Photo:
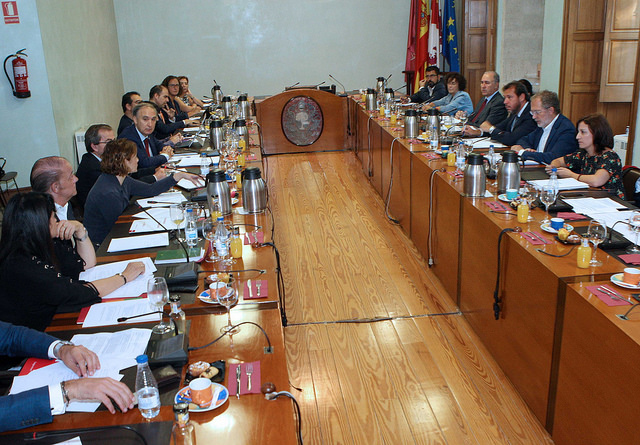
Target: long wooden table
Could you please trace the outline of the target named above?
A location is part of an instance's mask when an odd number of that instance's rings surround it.
[[[621,272],[626,265],[600,250],[597,257],[605,264],[597,268],[577,269],[575,250],[560,259],[537,251],[543,246],[533,246],[519,234],[511,232],[504,234],[501,251],[500,316],[496,321],[493,308],[497,269],[497,242],[501,231],[519,226],[523,231],[540,231],[539,222],[544,216],[544,211],[533,211],[536,222],[518,224],[515,216],[491,213],[486,202],[497,198],[467,198],[462,193],[463,181],[448,174],[455,167],[447,167],[444,159],[429,157],[427,146],[402,139],[394,141],[393,158],[390,153],[391,141],[402,134],[398,127],[365,110],[353,97],[356,153],[362,163],[363,171],[388,207],[390,216],[396,219],[424,257],[431,262],[431,269],[542,424],[553,434],[557,443],[604,443],[575,440],[570,436],[573,426],[593,421],[593,417],[584,417],[581,410],[590,393],[582,390],[583,398],[573,398],[566,389],[576,373],[589,376],[595,389],[600,378],[599,366],[608,366],[606,350],[598,348],[600,354],[592,360],[583,359],[570,366],[565,363],[576,359],[576,344],[588,349],[589,342],[579,337],[580,332],[590,330],[595,321],[571,314],[579,301],[573,294],[573,283],[607,279],[612,273]],[[640,364],[638,337],[630,338],[619,325],[606,321],[601,313],[591,313],[607,328],[607,339],[625,341],[624,376],[629,377]],[[638,443],[628,440],[631,434],[623,428],[608,429],[605,424],[594,424],[605,429],[609,443]],[[542,249],[548,253],[562,255],[571,248],[554,241],[552,234],[543,235],[553,242]],[[620,415],[623,420],[629,407],[627,403],[608,403],[608,418]],[[622,387],[613,389],[602,397],[616,399]],[[489,179],[487,189],[497,195]],[[429,205],[430,198],[433,204],[431,224]],[[575,226],[585,226],[587,222],[571,222]],[[595,415],[597,403],[591,403]],[[585,427],[585,438],[591,429]],[[572,349],[566,350],[564,345],[572,345]],[[568,323],[571,329],[563,329]]]

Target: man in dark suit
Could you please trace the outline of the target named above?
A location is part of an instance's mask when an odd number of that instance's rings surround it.
[[[174,110],[168,106],[169,100],[169,96],[167,88],[162,85],[156,85],[151,88],[149,95],[149,101],[157,105],[159,110],[158,119],[153,135],[159,140],[167,139],[177,131],[188,126],[199,125],[199,122],[189,121],[188,119],[180,120],[175,119],[175,110]]]
[[[480,129],[476,129],[472,127],[465,127],[465,135],[470,136],[487,136],[505,145],[510,146],[514,145],[520,138],[535,130],[537,125],[530,113],[529,95],[526,86],[518,81],[513,81],[503,86],[504,100],[504,105],[509,114],[507,118],[501,122],[495,125],[485,122],[480,125]]]
[[[125,384],[109,378],[89,378],[101,367],[96,354],[82,346],[77,346],[67,342],[63,342],[45,333],[0,321],[0,354],[12,356],[47,358],[55,358],[60,360],[81,378],[65,381],[57,385],[45,386],[12,395],[0,397],[0,431],[14,430],[51,422],[54,415],[63,414],[68,402],[72,400],[101,400],[111,413],[115,413],[113,401],[125,412],[134,407],[134,396]]]
[[[138,92],[132,91],[124,94],[122,98],[121,105],[124,113],[120,120],[117,131],[118,138],[124,129],[132,125],[133,125],[133,116],[132,111],[134,107],[138,104],[142,102],[141,96]]]
[[[524,160],[533,160],[540,163],[548,164],[554,159],[573,152],[577,149],[576,129],[570,120],[561,114],[559,100],[556,93],[546,90],[533,96],[531,100],[531,113],[538,126],[534,131],[519,139],[512,149],[520,154]]]
[[[420,88],[418,92],[410,96],[410,101],[414,103],[428,103],[442,98],[447,95],[447,89],[440,77],[440,69],[436,66],[428,66],[425,70],[425,78],[419,81]]]
[[[153,135],[158,117],[156,106],[150,102],[142,102],[133,108],[133,117],[134,125],[126,128],[119,137],[133,141],[137,146],[138,168],[157,167],[166,163],[173,154],[173,149],[169,146],[163,146]]]
[[[483,122],[487,122],[492,125],[502,122],[507,116],[507,111],[504,104],[502,95],[498,92],[499,88],[500,78],[498,74],[494,71],[486,71],[481,78],[481,90],[483,97],[477,104],[473,112],[468,118],[469,124],[479,128]]]

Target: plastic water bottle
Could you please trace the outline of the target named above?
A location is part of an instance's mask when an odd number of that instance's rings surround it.
[[[143,417],[148,419],[156,417],[159,414],[161,405],[158,387],[157,383],[149,367],[147,354],[136,356],[137,368],[135,387],[138,403],[138,407]]]
[[[217,225],[214,233],[215,245],[216,250],[219,257],[224,259],[228,257],[229,251],[229,232],[224,224],[224,220],[222,216],[217,218]]]
[[[185,232],[185,235],[188,247],[196,247],[198,239],[197,226],[195,216],[192,208],[187,209]]]
[[[177,334],[185,334],[186,330],[186,316],[185,312],[181,308],[181,301],[180,296],[176,295],[171,295],[169,298],[171,309],[169,316],[175,326],[177,330]]]
[[[200,170],[201,176],[205,177],[209,174],[210,170],[211,161],[210,160],[205,153],[201,154],[200,166]]]
[[[557,173],[557,168],[553,167],[551,172],[549,181],[549,185],[554,191],[556,196],[558,195],[559,191],[559,185]]]
[[[431,127],[430,130],[430,145],[431,149],[435,151],[436,150],[438,149],[439,141],[439,130],[438,125],[434,123]]]

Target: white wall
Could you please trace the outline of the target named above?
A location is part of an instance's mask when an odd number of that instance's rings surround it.
[[[138,90],[146,99],[150,87],[161,82],[166,74],[189,75],[193,94],[208,95],[215,79],[226,94],[234,94],[238,89],[253,95],[275,94],[298,81],[304,84],[331,83],[328,74],[332,74],[350,90],[374,85],[376,77],[393,74],[389,84],[395,88],[404,85],[403,71],[405,60],[410,0],[389,1],[385,0],[233,0],[176,2],[172,0],[113,0],[120,42],[120,53],[125,90]]]
[[[13,95],[9,84],[3,72],[1,73],[0,90],[0,156],[7,158],[7,170],[18,172],[17,182],[20,187],[29,186],[29,173],[34,162],[41,157],[59,153],[48,80],[37,9],[35,0],[18,0],[19,24],[4,24],[4,20],[0,22],[0,55],[3,61],[6,56],[26,47],[29,79],[29,86],[32,96],[26,99],[16,99]],[[7,68],[11,70],[11,65],[7,61]]]
[[[544,6],[544,29],[542,47],[542,57],[540,86],[540,90],[546,89],[557,92],[559,88],[561,60],[562,40],[564,5],[564,0],[547,0]]]
[[[65,157],[73,163],[75,157],[73,143],[74,132],[80,128],[85,128],[95,123],[106,123],[116,128],[122,113],[120,102],[123,91],[123,86],[118,41],[112,0],[38,0],[37,4],[48,76],[51,87],[51,99],[61,156]]]

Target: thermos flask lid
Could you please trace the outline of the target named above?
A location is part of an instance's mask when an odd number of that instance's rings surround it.
[[[246,167],[243,173],[243,178],[247,180],[261,179],[261,172],[259,168],[257,167]]]
[[[481,154],[473,153],[472,153],[467,156],[467,164],[470,165],[483,165],[484,159],[483,161],[483,157]]]
[[[230,96],[224,96],[222,100],[224,102],[231,102],[231,100]]]
[[[371,88],[368,88],[367,90],[367,94],[375,94],[375,89]]]
[[[219,119],[214,119],[210,124],[210,128],[221,128],[223,125],[222,121]]]
[[[246,126],[246,120],[244,119],[236,119],[233,124],[234,127],[241,127]]]
[[[511,150],[507,150],[507,151],[502,152],[502,158],[503,162],[516,162],[516,164],[518,160],[518,156],[516,152]]]
[[[226,178],[225,171],[222,169],[216,169],[212,171],[207,175],[207,180],[210,182],[226,182]]]
[[[417,114],[416,110],[412,109],[407,109],[405,112],[405,116],[417,116]]]
[[[385,88],[384,92],[387,93],[392,93],[394,92],[393,89],[394,88]]]

